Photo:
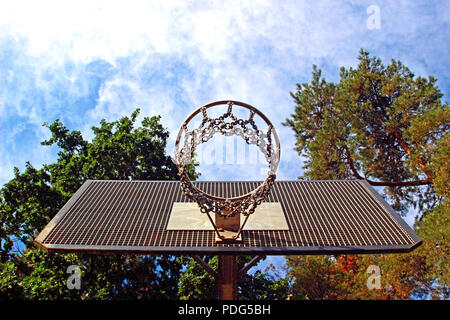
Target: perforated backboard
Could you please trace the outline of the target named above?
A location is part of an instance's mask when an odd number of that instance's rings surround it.
[[[54,252],[125,253],[150,254],[202,254],[206,255],[223,254],[269,254],[274,255],[408,252],[421,244],[421,240],[404,221],[367,182],[355,180],[343,181],[277,181],[265,204],[255,213],[242,233],[242,243],[217,243],[212,229],[201,215],[194,218],[188,213],[195,211],[196,203],[192,203],[181,193],[179,181],[104,181],[88,180],[74,195],[36,238],[35,243],[46,250]],[[228,197],[238,196],[256,188],[261,182],[194,182],[195,186],[210,193]],[[179,207],[189,208],[184,218]],[[187,223],[191,218],[197,221],[191,226]]]

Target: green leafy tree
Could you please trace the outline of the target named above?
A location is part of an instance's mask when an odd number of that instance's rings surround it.
[[[443,95],[437,86],[435,77],[417,77],[399,61],[392,60],[389,65],[384,65],[379,58],[371,57],[368,52],[361,50],[357,68],[341,69],[339,83],[328,82],[321,76],[321,70],[314,66],[311,83],[298,84],[296,93],[291,93],[295,103],[295,112],[284,123],[293,129],[296,137],[296,151],[305,158],[304,179],[364,179],[372,185],[383,189],[384,196],[399,213],[404,214],[414,206],[418,211],[416,230],[425,242],[422,247],[407,255],[356,257],[353,290],[334,289],[333,281],[329,281],[331,292],[339,292],[338,296],[350,298],[369,298],[375,296],[389,298],[408,298],[412,296],[448,297],[448,259],[442,257],[448,256],[448,198],[449,194],[450,114],[448,103],[441,100]],[[363,279],[368,276],[365,272],[369,262],[383,267],[385,278],[389,283],[383,290],[362,295],[365,286]],[[319,260],[310,257],[311,263],[297,263],[295,258],[289,258],[292,277],[298,278],[297,268],[321,264],[315,269],[322,270],[330,264],[338,265],[338,259]],[[310,276],[321,274],[310,270]]]
[[[217,299],[217,286],[215,278],[204,270],[198,263],[193,260],[186,260],[187,268],[180,280],[180,284],[178,293],[181,300],[213,300]],[[217,271],[218,267],[218,261],[217,257],[207,256],[203,256],[202,258],[204,262],[208,264],[213,270]]]
[[[351,280],[353,270],[348,270],[340,267],[339,262],[334,256],[290,256],[286,258],[289,269],[289,275],[293,280],[292,290],[293,292],[291,299],[330,300],[334,300],[340,298],[345,297],[349,289],[348,285]]]
[[[297,92],[291,94],[296,105],[294,114],[284,123],[293,129],[296,137],[296,149],[300,155],[306,157],[304,177],[312,179],[364,179],[374,186],[386,186],[385,191],[396,209],[406,212],[410,204],[418,204],[422,208],[433,208],[442,196],[449,196],[448,164],[450,111],[447,102],[441,103],[442,94],[436,85],[436,78],[415,77],[413,73],[399,61],[392,60],[391,65],[385,66],[377,57],[370,57],[368,52],[360,51],[358,68],[341,68],[339,84],[331,83],[322,78],[321,71],[314,66],[311,83],[297,84]],[[423,193],[423,185],[427,189]]]
[[[117,121],[109,122],[102,120],[99,127],[93,127],[94,137],[91,142],[85,141],[79,131],[70,131],[58,120],[50,124],[45,124],[52,133],[52,137],[41,144],[46,145],[56,145],[59,149],[57,161],[38,170],[28,163],[23,174],[16,167],[13,179],[3,186],[0,192],[0,234],[1,240],[0,255],[0,298],[51,299],[132,299],[136,298],[167,299],[177,297],[179,277],[184,264],[176,257],[131,256],[123,255],[104,256],[63,254],[49,254],[35,247],[32,242],[34,238],[82,184],[86,179],[153,180],[177,180],[177,169],[171,158],[165,154],[166,142],[169,134],[160,123],[160,117],[145,117],[138,128],[134,126],[140,110],[136,110],[130,117],[123,117]],[[82,286],[80,290],[69,290],[66,285],[68,275],[66,270],[69,265],[79,265],[81,270]],[[195,166],[190,166],[189,171],[190,179],[196,179]]]

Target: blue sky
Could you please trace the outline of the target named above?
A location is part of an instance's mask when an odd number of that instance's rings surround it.
[[[301,173],[301,160],[293,150],[294,140],[292,132],[280,124],[293,112],[294,106],[288,92],[296,90],[296,83],[310,81],[313,63],[319,66],[327,80],[338,81],[339,66],[356,66],[359,49],[364,48],[387,63],[392,59],[399,59],[417,75],[436,77],[446,100],[450,89],[449,66],[449,23],[450,1],[294,1],[79,1],[73,2],[51,1],[0,1],[0,186],[12,178],[14,165],[22,169],[27,160],[37,167],[56,160],[56,149],[41,146],[39,142],[49,137],[49,131],[41,125],[59,118],[71,130],[81,130],[86,139],[92,138],[91,126],[98,124],[101,119],[114,120],[131,113],[137,107],[141,107],[141,116],[161,115],[163,123],[171,133],[168,152],[173,152],[173,142],[179,126],[187,115],[200,106],[213,101],[227,99],[242,101],[257,107],[272,120],[281,138],[282,156],[277,179],[296,179]],[[233,166],[202,166],[202,179],[232,179]],[[380,28],[369,28],[367,22],[371,15],[367,10],[372,4],[379,8]]]

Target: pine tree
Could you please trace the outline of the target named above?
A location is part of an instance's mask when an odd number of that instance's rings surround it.
[[[414,296],[448,298],[449,277],[447,256],[450,232],[448,228],[449,210],[448,199],[449,195],[450,113],[448,103],[441,100],[443,96],[434,77],[417,77],[399,61],[393,60],[385,66],[379,58],[371,57],[368,52],[361,50],[357,68],[341,68],[339,83],[327,82],[322,76],[321,71],[314,65],[311,83],[298,84],[296,92],[291,94],[295,104],[295,111],[284,124],[292,128],[296,137],[296,149],[300,156],[306,158],[303,178],[316,180],[325,179],[364,179],[377,188],[383,188],[384,196],[399,213],[404,214],[413,207],[418,210],[416,229],[424,241],[422,247],[407,255],[365,256],[354,256],[356,268],[344,272],[349,278],[343,282],[353,282],[351,290],[341,288],[331,281],[329,285],[337,298],[407,298]],[[380,265],[385,285],[378,291],[367,291],[366,281],[369,276],[366,271],[370,264]],[[299,282],[298,258],[290,258],[291,275]],[[337,259],[325,259],[317,270],[321,270],[331,262],[334,269],[343,263]],[[310,277],[319,277],[321,272],[310,272]],[[312,261],[310,265],[315,265],[317,258],[306,258]],[[302,263],[303,267],[310,264]]]

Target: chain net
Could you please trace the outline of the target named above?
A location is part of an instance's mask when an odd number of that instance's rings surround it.
[[[182,192],[189,198],[198,203],[202,213],[215,213],[223,217],[232,217],[239,213],[247,216],[253,213],[258,205],[265,200],[271,189],[276,177],[276,172],[279,161],[278,152],[274,148],[272,141],[272,132],[273,128],[270,123],[266,132],[259,129],[254,120],[255,111],[250,108],[250,114],[248,119],[238,119],[232,112],[233,102],[228,102],[228,108],[226,112],[217,118],[212,118],[208,116],[205,106],[200,109],[203,118],[201,124],[195,129],[188,131],[186,122],[182,125],[181,130],[184,136],[182,148],[178,150],[178,143],[175,147],[175,161],[178,167],[178,172],[180,179]],[[243,138],[247,144],[253,144],[257,146],[264,155],[269,167],[268,175],[264,183],[245,197],[227,199],[210,196],[194,186],[189,179],[187,173],[187,166],[192,163],[192,159],[197,146],[208,141],[217,133],[227,136],[237,135]]]

